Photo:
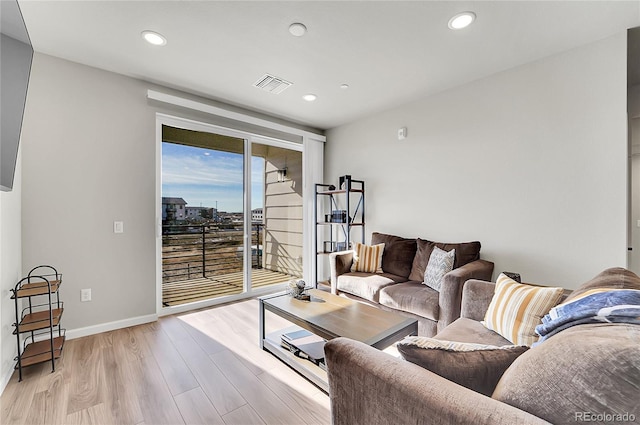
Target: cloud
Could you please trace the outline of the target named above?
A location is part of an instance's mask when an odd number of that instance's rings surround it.
[[[244,163],[242,154],[230,153],[167,143],[163,143],[162,158],[162,196],[182,197],[191,206],[215,207],[217,200],[220,211],[236,212],[243,211],[243,197]],[[263,159],[254,157],[252,161],[252,208],[263,207],[263,187],[264,169]]]
[[[243,159],[241,154],[237,154],[222,152],[203,152],[201,148],[180,147],[183,149],[165,148],[168,143],[163,143],[162,164],[162,179],[163,185],[189,185],[222,186],[242,184],[243,178]],[[204,156],[203,153],[210,153]]]

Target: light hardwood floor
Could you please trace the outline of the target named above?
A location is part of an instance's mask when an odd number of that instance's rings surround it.
[[[0,398],[0,423],[4,425],[15,424],[142,424],[149,425],[172,424],[218,424],[225,425],[266,424],[329,424],[330,420],[328,396],[267,352],[260,350],[258,343],[258,301],[254,299],[162,318],[157,322],[67,341],[61,358],[56,362],[56,371],[51,373],[50,363],[25,368],[23,382],[18,382],[16,372]],[[266,323],[268,332],[291,324],[268,312]]]

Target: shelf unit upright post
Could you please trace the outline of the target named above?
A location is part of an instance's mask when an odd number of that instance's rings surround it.
[[[17,353],[15,369],[19,372],[19,381],[22,381],[22,368],[44,362],[51,361],[53,373],[55,369],[55,360],[61,356],[65,338],[60,322],[63,311],[63,304],[60,300],[59,293],[59,288],[62,282],[62,275],[52,266],[42,265],[34,268],[14,286],[11,298],[15,300],[15,313],[16,321],[13,325],[15,328],[13,332],[17,339]],[[46,297],[46,302],[42,304],[34,304],[32,297]],[[21,310],[18,304],[20,299],[27,299],[29,305]],[[21,334],[30,334],[25,339],[24,349],[21,349]],[[41,269],[48,269],[48,274],[35,274]],[[57,326],[58,337],[54,337],[54,330]]]
[[[360,228],[361,243],[365,243],[365,181],[352,179],[350,175],[340,176],[338,188],[330,184],[316,183],[315,188],[314,208],[315,212],[315,235],[314,242],[316,249],[315,278],[315,285],[316,289],[319,283],[330,286],[330,279],[320,282],[318,260],[320,256],[351,248],[352,238],[351,231],[355,226]],[[322,229],[328,228],[329,241],[320,241],[319,235]],[[352,202],[351,198],[354,194],[358,196],[356,202]],[[344,210],[339,206],[344,205]],[[327,232],[322,232],[324,236]]]

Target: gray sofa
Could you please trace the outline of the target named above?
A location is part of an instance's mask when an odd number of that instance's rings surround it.
[[[490,397],[457,384],[413,363],[392,356],[361,343],[343,338],[331,340],[325,346],[333,425],[351,424],[510,424],[640,423],[640,325],[623,323],[578,324],[561,331],[542,343],[521,353],[497,378],[497,385],[489,390]],[[437,335],[437,339],[504,346],[511,343],[480,323],[493,295],[494,283],[471,280],[464,285],[461,317]],[[568,296],[567,301],[594,288],[627,289],[640,290],[640,277],[624,269],[616,268],[606,270]],[[459,363],[451,368],[470,368],[469,364]],[[474,364],[478,373],[484,372],[481,364]]]
[[[371,245],[385,243],[382,259],[382,273],[350,272],[353,261],[353,251],[338,252],[330,254],[331,282],[331,293],[338,293],[389,310],[398,312],[418,320],[418,335],[432,336],[459,317],[463,283],[469,279],[491,280],[494,263],[480,259],[481,242],[455,243],[440,243],[418,238],[407,238],[374,232],[371,239]],[[435,246],[446,251],[456,248],[456,252],[453,270],[444,276],[439,292],[423,284],[424,272],[432,251]]]

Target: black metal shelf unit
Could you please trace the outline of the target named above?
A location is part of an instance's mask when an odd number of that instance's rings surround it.
[[[315,188],[314,208],[315,212],[315,232],[314,245],[316,249],[315,280],[315,286],[318,288],[318,284],[330,286],[329,278],[319,280],[319,269],[318,260],[320,256],[327,255],[331,253],[350,249],[353,239],[352,232],[354,228],[359,229],[361,243],[365,243],[365,181],[352,179],[350,175],[340,176],[338,186],[316,183]]]
[[[13,333],[17,339],[17,348],[18,354],[15,359],[17,362],[15,368],[19,373],[19,381],[22,381],[22,368],[44,362],[51,361],[52,371],[55,371],[55,360],[61,356],[65,338],[64,331],[61,327],[60,322],[63,311],[63,304],[60,300],[59,289],[62,282],[62,275],[52,266],[42,265],[32,269],[27,276],[20,280],[11,291],[11,298],[15,300],[15,314],[16,320]],[[19,300],[26,300],[27,306],[20,310]],[[22,334],[27,334],[22,347],[21,340]]]

